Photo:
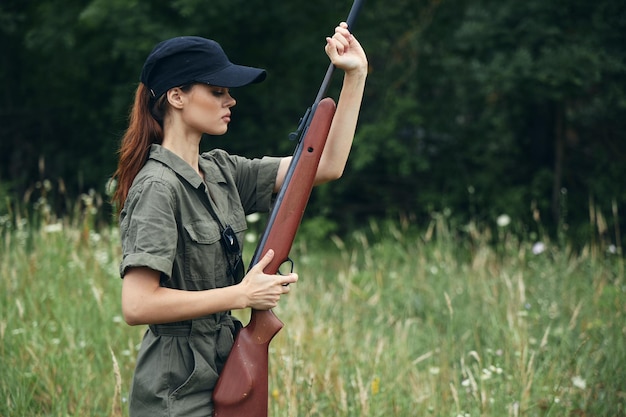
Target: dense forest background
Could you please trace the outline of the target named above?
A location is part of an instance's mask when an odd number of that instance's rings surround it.
[[[354,30],[369,55],[370,71],[357,137],[344,179],[315,190],[307,215],[332,230],[355,226],[371,218],[401,218],[420,223],[441,212],[462,225],[471,221],[489,224],[505,213],[523,234],[539,227],[552,232],[567,231],[573,239],[584,239],[591,226],[610,239],[620,239],[619,215],[626,210],[626,3],[622,0],[412,0],[366,1]],[[67,210],[68,201],[92,190],[104,197],[107,180],[115,169],[116,153],[143,61],[155,43],[172,36],[196,35],[217,39],[234,62],[268,69],[267,82],[232,92],[238,101],[228,135],[204,139],[204,149],[218,147],[247,156],[291,154],[295,145],[286,138],[316,94],[328,64],[323,49],[325,36],[347,15],[352,2],[335,0],[289,1],[232,0],[227,2],[190,0],[153,1],[131,0],[3,0],[0,4],[0,182],[0,216],[45,193],[55,212]],[[342,78],[336,73],[329,94],[335,98]]]

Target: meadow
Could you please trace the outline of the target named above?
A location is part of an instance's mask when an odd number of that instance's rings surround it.
[[[444,216],[434,214],[429,226],[418,232],[406,222],[372,222],[369,227],[344,237],[323,240],[307,238],[306,227],[297,238],[291,254],[301,279],[274,312],[286,324],[270,344],[269,415],[274,417],[337,416],[443,416],[447,417],[504,416],[626,416],[626,285],[621,247],[595,240],[575,250],[566,244],[539,236],[511,233],[512,225],[480,229],[471,225],[452,227]],[[119,237],[116,227],[93,227],[87,222],[56,221],[36,228],[20,222],[2,232],[0,263],[0,416],[127,416],[127,396],[137,351],[145,326],[128,327],[120,312]],[[248,312],[239,310],[236,314],[245,320]]]

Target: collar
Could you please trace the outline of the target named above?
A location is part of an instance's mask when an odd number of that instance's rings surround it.
[[[196,189],[205,187],[202,179],[189,164],[177,155],[160,145],[156,144],[152,144],[150,149],[149,158],[160,162],[172,169],[176,174],[183,178]],[[208,183],[214,184],[226,182],[224,175],[213,160],[210,153],[200,155],[198,163],[200,168],[204,174],[204,180]]]
[[[222,171],[219,167],[214,158],[211,152],[207,153],[203,153],[200,157],[198,162],[200,168],[204,174],[205,180],[208,183],[216,184],[221,183],[225,183],[226,181]]]

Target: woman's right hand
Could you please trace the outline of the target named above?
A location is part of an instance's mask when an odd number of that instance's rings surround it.
[[[287,275],[270,275],[263,272],[264,268],[271,262],[274,256],[274,252],[271,248],[261,259],[257,264],[253,266],[245,276],[240,284],[243,289],[247,299],[246,306],[258,310],[267,310],[276,307],[282,295],[290,292],[290,288],[289,284],[297,282],[299,276],[295,273],[291,273]]]

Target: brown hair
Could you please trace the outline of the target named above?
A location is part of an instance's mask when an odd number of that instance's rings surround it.
[[[141,82],[137,88],[129,120],[129,125],[122,139],[118,154],[119,158],[118,165],[113,177],[117,182],[116,188],[112,197],[112,202],[117,208],[118,212],[122,210],[130,188],[134,179],[147,160],[150,146],[154,143],[161,143],[163,138],[162,115],[160,111],[150,111],[151,95],[149,89]],[[154,110],[160,110],[164,106],[162,98],[154,106]]]

